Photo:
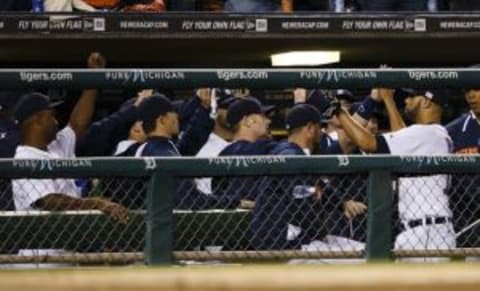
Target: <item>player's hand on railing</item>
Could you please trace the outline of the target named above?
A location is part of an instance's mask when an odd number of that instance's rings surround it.
[[[87,60],[87,64],[88,68],[92,69],[96,69],[105,68],[106,66],[106,59],[101,53],[97,52],[92,52],[89,56]]]
[[[128,211],[126,208],[119,204],[111,202],[107,200],[102,200],[101,206],[99,208],[101,211],[115,220],[123,224],[126,224],[128,220]]]
[[[367,209],[367,207],[364,203],[353,200],[349,200],[345,202],[344,201],[343,207],[344,205],[344,215],[350,220],[351,220],[357,216],[365,213]]]

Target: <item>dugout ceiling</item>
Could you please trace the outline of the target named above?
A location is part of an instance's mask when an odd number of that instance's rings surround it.
[[[342,62],[335,67],[374,67],[384,63],[399,67],[448,66],[463,66],[480,62],[477,46],[480,38],[480,16],[473,14],[452,15],[448,14],[422,15],[358,15],[344,14],[310,15],[234,15],[198,14],[164,14],[158,15],[90,14],[72,17],[3,14],[0,18],[0,67],[82,67],[88,52],[94,50],[102,51],[108,58],[110,67],[270,67],[269,54],[294,50],[336,49],[342,51]]]

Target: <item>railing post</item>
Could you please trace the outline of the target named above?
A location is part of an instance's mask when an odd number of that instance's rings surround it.
[[[173,209],[173,197],[175,189],[174,177],[166,173],[155,172],[149,179],[147,192],[146,235],[145,253],[146,263],[149,265],[165,265],[172,264],[173,260],[173,234],[174,230]]]
[[[393,220],[392,216],[393,210],[393,200],[392,179],[390,171],[371,171],[369,174],[367,194],[368,199],[367,244],[366,249],[368,261],[383,260],[388,260],[392,258],[392,250],[393,246],[392,239]]]

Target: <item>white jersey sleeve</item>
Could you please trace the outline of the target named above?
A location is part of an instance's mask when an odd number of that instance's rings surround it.
[[[32,203],[41,198],[51,193],[55,193],[56,187],[54,180],[50,179],[12,179],[12,189],[14,201],[15,206],[16,210],[26,210],[31,209]],[[26,148],[19,146],[17,149],[15,156],[15,159],[40,159],[45,158],[40,155],[34,150],[30,150]]]
[[[54,193],[56,188],[54,180],[48,179],[17,179],[12,181],[12,189],[14,198],[15,210],[27,210],[32,209],[32,204],[36,201],[49,194]]]
[[[420,155],[443,154],[447,154],[451,152],[451,147],[452,143],[447,131],[443,126],[437,125],[413,125],[397,131],[384,134],[383,135],[391,154],[404,155]]]
[[[67,126],[57,133],[56,138],[53,142],[48,145],[48,151],[57,155],[62,158],[74,158],[75,156],[76,134],[70,126]]]

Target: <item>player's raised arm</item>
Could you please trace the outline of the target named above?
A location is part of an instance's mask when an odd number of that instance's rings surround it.
[[[385,105],[388,116],[391,129],[392,132],[395,131],[399,130],[406,127],[405,123],[398,109],[394,100],[394,93],[395,91],[391,89],[378,89],[378,92],[379,96],[383,101]]]
[[[70,116],[69,124],[72,129],[76,134],[77,138],[81,137],[85,133],[89,126],[91,122],[94,113],[97,94],[98,93],[96,89],[85,89],[76,104]],[[88,59],[88,67],[92,69],[99,68],[104,68],[106,62],[104,57],[99,53],[95,52],[91,53]]]
[[[340,108],[337,114],[337,117],[340,123],[346,134],[362,151],[369,152],[377,152],[377,141],[375,136],[371,133],[363,126],[356,121],[352,117],[346,109]]]

